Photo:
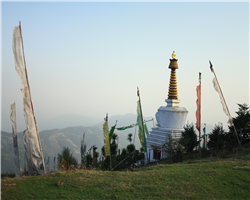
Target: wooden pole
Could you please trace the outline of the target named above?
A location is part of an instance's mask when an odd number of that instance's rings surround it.
[[[112,166],[111,155],[111,146],[109,141],[105,141],[108,142],[110,149],[110,172],[112,170]],[[106,116],[107,124],[108,122],[108,112]]]
[[[199,159],[201,159],[201,153],[200,140],[201,136],[200,138],[201,134],[201,74],[199,71],[199,75],[200,89],[200,98],[199,96],[200,100],[200,109],[199,107],[200,111],[200,117],[199,115],[200,119],[199,122],[200,120],[199,128],[200,126],[199,135]]]
[[[40,149],[41,156],[43,165],[44,173],[45,175],[46,173],[44,162],[42,150],[39,134],[37,126],[36,118],[35,117],[33,105],[31,95],[30,87],[28,77],[27,69],[26,65],[26,61],[24,51],[23,38],[22,36],[21,21],[19,21],[20,32],[22,44],[23,56],[25,66],[25,70],[27,81],[27,83],[30,95],[31,106],[33,114],[35,124],[36,128],[37,135]]]
[[[239,144],[240,148],[241,146],[241,144],[238,137],[238,133],[237,132],[234,124],[231,116],[228,108],[223,94],[219,84],[218,80],[214,71],[213,69],[213,72],[217,82],[218,82],[219,89],[221,93],[225,103],[225,105],[227,109],[229,115],[229,119],[231,123],[234,128],[236,134],[237,140]]]

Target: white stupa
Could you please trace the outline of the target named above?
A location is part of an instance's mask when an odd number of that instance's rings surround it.
[[[183,107],[179,107],[180,100],[178,100],[177,86],[176,73],[176,69],[178,69],[178,66],[175,52],[174,51],[170,60],[169,68],[171,69],[171,75],[170,79],[169,88],[168,99],[164,99],[167,104],[166,106],[161,106],[158,111],[155,115],[156,116],[157,124],[155,128],[153,128],[146,140],[148,154],[150,154],[150,162],[151,162],[165,158],[164,153],[162,153],[162,147],[166,141],[168,133],[172,135],[172,138],[179,139],[181,136],[181,134],[184,130],[184,126],[186,121],[187,113],[188,113],[187,109]]]

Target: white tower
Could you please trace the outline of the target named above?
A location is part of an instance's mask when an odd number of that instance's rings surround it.
[[[148,153],[150,150],[150,161],[154,161],[162,159],[164,157],[162,151],[162,146],[166,141],[168,134],[171,134],[172,138],[177,139],[181,138],[181,134],[184,130],[184,127],[188,111],[183,107],[179,107],[180,100],[178,100],[177,85],[176,73],[176,69],[178,69],[178,66],[175,52],[174,51],[170,60],[169,68],[171,69],[171,75],[170,79],[169,88],[168,99],[164,99],[167,104],[166,106],[161,106],[158,111],[155,115],[157,120],[156,128],[152,128],[152,130],[146,140]]]

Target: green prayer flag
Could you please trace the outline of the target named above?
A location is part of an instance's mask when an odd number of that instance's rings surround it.
[[[139,132],[142,142],[142,146],[145,153],[146,151],[145,138],[143,128],[142,113],[141,115],[140,103],[138,99],[137,104],[137,123],[139,128]]]
[[[145,131],[147,138],[149,134],[147,127],[145,122],[144,127]]]
[[[126,130],[126,129],[135,127],[135,125],[131,125],[129,126],[117,128],[117,130]]]
[[[110,142],[115,129],[116,124],[115,126],[114,124],[114,126],[112,126],[110,131],[109,134],[109,142]]]

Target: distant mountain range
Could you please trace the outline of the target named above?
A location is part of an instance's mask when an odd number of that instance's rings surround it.
[[[103,129],[102,125],[105,121],[99,122],[96,118],[91,118],[74,115],[74,121],[79,116],[78,122],[82,122],[83,126],[76,126],[70,119],[73,115],[69,115],[68,117],[64,116],[58,117],[54,121],[48,122],[47,127],[62,127],[64,128],[54,128],[50,130],[44,130],[39,132],[43,153],[44,159],[50,157],[50,169],[52,169],[53,164],[52,162],[54,157],[59,153],[60,153],[63,147],[69,147],[75,158],[80,162],[80,148],[81,142],[84,132],[86,133],[85,140],[87,144],[87,148],[89,148],[93,145],[97,145],[97,152],[101,153],[101,149],[104,143]],[[14,154],[12,133],[1,131],[1,173],[8,172],[14,172]],[[138,135],[138,129],[139,128],[135,127],[121,131],[115,130],[115,132],[118,136],[118,147],[121,151],[123,147],[126,148],[129,143],[127,139],[128,134],[131,133],[133,134],[132,139],[133,139],[132,144],[133,142],[138,150],[140,146]],[[136,123],[137,117],[135,114],[127,114],[125,115],[117,115],[109,117],[109,128],[115,124],[117,119],[117,127],[129,126]],[[18,137],[19,155],[21,166],[21,171],[23,171],[24,161],[23,132],[19,132]],[[155,118],[154,121],[147,122],[148,130],[151,131],[151,128],[155,126]],[[207,125],[206,133],[210,133],[214,126],[210,125]],[[143,119],[147,120],[152,119],[152,117],[146,117]],[[68,127],[63,127],[62,122]],[[93,125],[91,124],[96,123]]]
[[[85,140],[89,149],[93,144],[98,147],[97,151],[101,154],[101,149],[104,143],[103,129],[102,125],[104,121],[92,126],[73,126],[65,128],[59,129],[46,130],[39,132],[43,153],[44,159],[50,157],[50,170],[53,165],[52,162],[54,157],[61,151],[63,147],[69,147],[75,158],[80,162],[80,150],[81,140],[85,131]],[[14,154],[12,133],[1,131],[1,173],[8,172],[14,172]],[[123,131],[119,131],[115,130],[115,133],[119,136],[118,145],[119,149],[125,148],[129,143],[127,139],[128,133],[133,133],[133,142],[135,140],[135,145],[138,150],[140,146],[138,134],[134,135],[136,130],[137,134],[139,129],[135,128],[131,128]],[[136,123],[137,116],[133,114],[127,114],[125,115],[118,115],[110,117],[108,122],[109,124],[109,128],[115,124],[117,119],[117,127],[127,126]],[[18,138],[19,154],[21,169],[23,172],[24,159],[23,134],[24,133],[20,132],[17,134]],[[149,132],[153,126],[153,121],[147,123]],[[148,117],[144,119],[151,119]]]
[[[100,124],[100,119],[98,118],[84,116],[76,114],[69,114],[67,115],[62,115],[52,118],[45,120],[39,123],[38,126],[39,130],[49,130],[57,128],[57,129],[61,129],[69,127],[82,126],[93,126],[98,124],[99,122]]]

